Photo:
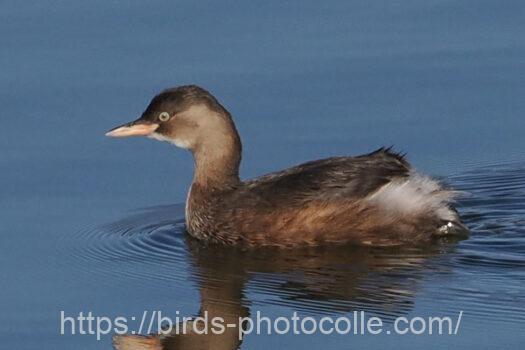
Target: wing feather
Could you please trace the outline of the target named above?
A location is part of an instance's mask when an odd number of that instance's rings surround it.
[[[254,195],[260,203],[286,205],[304,204],[305,201],[317,201],[341,199],[362,199],[393,180],[408,177],[410,172],[410,165],[405,161],[404,156],[394,152],[387,148],[381,148],[371,153],[356,157],[335,157],[309,162],[278,172],[262,176],[246,182],[245,190],[241,191],[239,200],[246,196],[253,200]]]

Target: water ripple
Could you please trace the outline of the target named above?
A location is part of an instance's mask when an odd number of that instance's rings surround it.
[[[183,281],[193,281],[200,290],[204,304],[243,305],[255,307],[273,305],[312,314],[345,313],[354,310],[365,310],[388,319],[409,313],[416,306],[431,314],[437,310],[441,312],[455,312],[460,309],[474,318],[500,320],[510,319],[525,322],[523,283],[525,279],[525,163],[480,168],[450,177],[446,180],[454,187],[467,193],[458,203],[459,211],[472,232],[471,238],[456,244],[441,243],[431,247],[383,249],[349,247],[278,250],[268,248],[248,251],[236,248],[202,244],[185,235],[183,205],[161,206],[142,210],[110,224],[84,229],[69,239],[68,253],[74,256],[66,261],[78,261],[78,269],[122,280],[150,281],[159,286],[172,286]]]

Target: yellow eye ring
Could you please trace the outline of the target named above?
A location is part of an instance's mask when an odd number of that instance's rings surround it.
[[[167,112],[161,112],[158,117],[160,121],[165,122],[169,120],[170,118],[170,114]]]

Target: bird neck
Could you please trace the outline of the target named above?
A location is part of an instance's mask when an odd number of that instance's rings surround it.
[[[234,187],[240,183],[239,170],[242,153],[242,148],[239,135],[231,119],[228,114],[224,119],[224,123],[207,134],[193,151],[195,167],[193,183],[204,189],[214,190],[215,189],[224,189]]]

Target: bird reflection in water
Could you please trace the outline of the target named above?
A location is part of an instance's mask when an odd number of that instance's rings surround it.
[[[448,264],[432,264],[437,259],[447,259],[447,252],[455,248],[447,242],[438,242],[432,246],[421,247],[375,248],[340,246],[293,249],[264,248],[245,250],[234,247],[204,244],[189,237],[182,236],[191,262],[191,278],[197,282],[200,294],[200,310],[196,316],[207,316],[208,321],[215,317],[224,318],[224,323],[239,324],[239,318],[253,316],[256,310],[249,310],[253,302],[246,295],[257,295],[256,304],[266,303],[283,306],[283,316],[291,316],[295,310],[300,315],[346,316],[353,311],[364,311],[369,315],[379,316],[386,322],[409,312],[412,308],[419,283],[425,274],[434,269],[447,269]],[[242,343],[238,328],[226,328],[220,335],[210,331],[205,334],[192,331],[192,321],[188,321],[185,334],[175,332],[176,325],[171,334],[133,335],[114,335],[113,342],[115,349],[123,350],[140,349],[207,349],[223,350],[240,348]],[[202,322],[196,326],[199,330],[204,326]],[[183,329],[182,324],[178,324],[179,331]]]

